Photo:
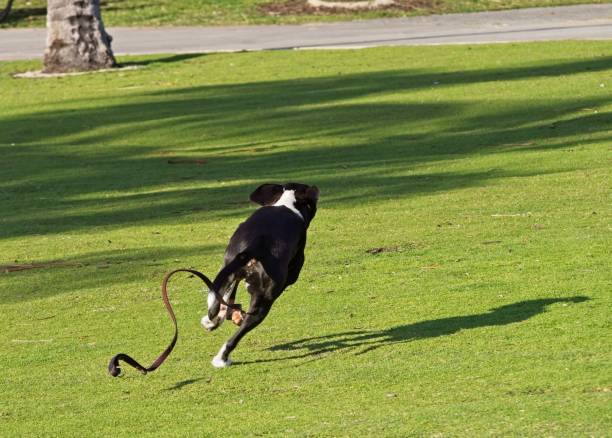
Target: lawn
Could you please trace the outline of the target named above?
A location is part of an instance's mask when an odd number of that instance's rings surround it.
[[[441,13],[474,12],[478,11],[599,3],[610,3],[612,0],[398,0],[399,6],[377,11],[342,12],[336,11],[331,12],[311,10],[305,7],[305,0],[179,0],[102,0],[102,13],[106,26],[181,26],[194,25],[281,24],[408,16]],[[15,0],[12,13],[5,23],[0,24],[0,28],[15,27],[44,27],[46,23],[46,8],[47,0]]]
[[[322,436],[606,436],[612,429],[612,354],[610,258],[610,147],[612,139],[612,49],[608,42],[561,42],[499,45],[414,47],[334,51],[295,51],[123,58],[134,70],[50,79],[14,79],[11,73],[40,67],[38,62],[0,63],[0,191],[2,396],[0,400],[0,436],[216,436],[223,435]],[[122,351],[147,364],[164,348],[173,333],[158,292],[162,274],[177,267],[193,267],[214,276],[230,233],[255,207],[248,204],[249,191],[266,181],[300,181],[320,186],[319,212],[310,229],[304,270],[298,283],[286,291],[263,324],[247,336],[233,354],[234,366],[217,371],[209,361],[235,328],[227,324],[210,334],[199,327],[205,301],[197,279],[178,276],[169,287],[181,331],[177,348],[160,370],[145,377],[128,367],[121,378],[111,379],[105,369],[111,356]],[[8,265],[36,268],[14,272]]]

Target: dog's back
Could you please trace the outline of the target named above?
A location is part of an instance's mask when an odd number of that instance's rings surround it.
[[[250,248],[252,251],[256,251],[258,256],[262,257],[268,255],[285,264],[289,263],[296,253],[304,250],[306,232],[303,220],[290,210],[284,207],[264,206],[255,211],[246,221],[240,224],[230,240],[224,257],[227,264],[238,254]]]

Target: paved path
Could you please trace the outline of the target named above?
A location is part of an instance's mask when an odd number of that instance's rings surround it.
[[[508,11],[445,15],[321,24],[273,26],[193,27],[155,28],[110,28],[109,32],[114,38],[113,48],[116,54],[184,53],[276,49],[355,48],[388,45],[448,44],[467,43],[489,43],[518,41],[612,39],[612,8],[612,4],[526,9]],[[43,52],[46,35],[45,29],[16,29],[12,30],[0,30],[0,60],[41,58]]]

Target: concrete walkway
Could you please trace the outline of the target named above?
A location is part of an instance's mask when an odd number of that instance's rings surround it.
[[[494,43],[519,41],[612,39],[612,4],[538,8],[494,12],[456,14],[324,24],[269,26],[136,28],[110,28],[109,33],[114,37],[113,48],[116,54],[190,53],[228,51],[290,49],[356,48],[389,45],[452,44],[467,43]],[[46,34],[46,29],[16,29],[12,30],[0,30],[0,60],[10,60],[40,58],[44,50]]]

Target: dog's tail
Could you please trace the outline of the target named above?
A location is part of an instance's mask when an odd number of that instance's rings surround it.
[[[226,309],[233,309],[229,314],[233,316],[234,312],[239,311],[243,318],[246,314],[240,304],[234,302],[234,297],[237,285],[237,272],[250,262],[257,253],[256,246],[252,245],[238,254],[220,270],[209,289],[208,296],[208,311],[206,317],[202,319],[202,325],[208,330],[213,330],[217,328],[224,319],[227,319]]]
[[[217,295],[221,295],[227,284],[233,282],[233,279],[237,271],[246,265],[253,257],[253,251],[248,249],[238,254],[226,265],[222,268],[213,281],[212,286],[212,291]]]
[[[233,283],[236,272],[246,265],[251,260],[255,258],[264,243],[262,239],[257,239],[246,248],[246,249],[239,253],[227,264],[221,269],[213,281],[212,290],[217,296],[222,296],[224,291],[228,284]]]
[[[255,258],[257,254],[261,254],[265,242],[263,238],[260,236],[249,244],[246,249],[237,254],[234,258],[221,269],[213,281],[212,290],[216,295],[220,295],[228,284],[234,281],[235,274],[251,260]]]

